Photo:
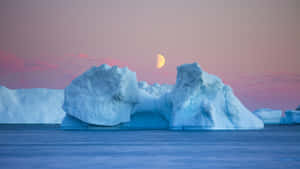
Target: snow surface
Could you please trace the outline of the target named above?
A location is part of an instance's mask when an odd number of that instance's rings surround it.
[[[280,124],[281,122],[282,115],[282,111],[280,110],[275,110],[267,108],[262,108],[264,109],[259,109],[255,111],[254,110],[254,114],[258,116],[259,118],[263,120],[265,124]]]
[[[161,85],[157,83],[152,84],[154,85],[149,85],[147,82],[143,81],[139,81],[138,84],[139,90],[141,90],[149,94],[150,95],[157,97],[159,97],[165,94],[170,92],[172,90],[173,86],[174,85],[165,84],[161,84]]]
[[[64,101],[64,95],[63,90],[46,89],[19,89],[15,90],[9,89],[3,86],[0,86],[0,123],[54,123],[56,124],[61,122],[65,115],[65,113],[62,108],[62,105]]]
[[[178,67],[177,79],[175,85],[162,85],[156,84],[150,85],[145,82],[137,82],[136,78],[136,74],[125,68],[111,67],[107,65],[92,68],[74,80],[65,90],[65,99],[63,107],[67,114],[89,124],[104,126],[109,126],[129,128],[153,128],[157,127],[160,128],[166,125],[171,129],[258,129],[264,127],[263,121],[258,118],[243,105],[233,93],[232,89],[228,86],[224,85],[222,81],[217,77],[204,72],[196,62],[192,64],[185,64]]]

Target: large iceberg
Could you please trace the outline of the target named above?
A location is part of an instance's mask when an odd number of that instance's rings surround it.
[[[0,86],[0,123],[51,123],[56,124],[60,124],[65,115],[65,113],[62,108],[62,105],[64,101],[64,90],[46,89],[19,89],[15,90],[9,89],[3,86]]]
[[[233,93],[232,89],[228,86],[223,84],[223,82],[217,77],[204,72],[197,63],[185,64],[177,67],[177,77],[176,84],[172,91],[167,96],[171,109],[169,113],[170,128],[181,129],[181,128],[188,129],[196,129],[200,128],[211,129],[246,129],[263,128],[264,126],[263,122],[248,110],[238,99]]]
[[[85,122],[90,124],[108,126],[113,126],[121,123],[130,121],[130,116],[134,107],[138,100],[138,84],[136,78],[136,73],[132,72],[127,68],[119,68],[116,66],[111,67],[105,64],[99,67],[93,67],[82,75],[73,80],[71,84],[65,88],[65,96],[63,108],[68,114]]]
[[[264,109],[259,109],[253,112],[256,115],[261,119],[263,120],[265,124],[279,124],[281,123],[281,119],[283,115],[281,110],[275,110],[267,108],[262,108]]]
[[[65,90],[65,96],[63,108],[68,115],[61,126],[72,126],[72,123],[76,123],[76,126],[86,123],[92,126],[118,128],[128,128],[132,129],[137,128],[142,129],[149,128],[153,129],[158,128],[183,129],[258,129],[264,127],[263,121],[250,112],[238,99],[233,93],[231,88],[227,86],[217,77],[204,72],[196,62],[192,64],[185,64],[177,68],[177,79],[175,85],[162,85],[156,84],[150,85],[145,82],[137,82],[136,78],[136,74],[125,68],[111,67],[107,65],[92,68],[74,80]]]

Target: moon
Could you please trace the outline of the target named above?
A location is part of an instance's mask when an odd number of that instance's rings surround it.
[[[156,66],[159,70],[161,68],[165,65],[165,57],[161,54],[157,54],[157,62]]]

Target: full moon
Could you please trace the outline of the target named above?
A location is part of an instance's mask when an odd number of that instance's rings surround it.
[[[165,64],[165,59],[163,55],[161,54],[157,54],[157,62],[156,66],[158,69],[162,68]]]

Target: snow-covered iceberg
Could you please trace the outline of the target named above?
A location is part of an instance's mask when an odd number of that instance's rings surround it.
[[[107,65],[92,68],[74,80],[65,90],[65,97],[63,107],[68,115],[61,126],[65,126],[68,121],[68,126],[72,126],[72,122],[77,121],[69,117],[77,119],[92,126],[94,125],[102,127],[109,126],[113,128],[136,128],[143,129],[148,128],[193,129],[258,129],[264,127],[263,121],[258,118],[243,105],[233,93],[231,88],[227,86],[217,77],[204,72],[196,62],[192,64],[185,64],[177,68],[177,79],[175,85],[162,85],[156,84],[150,85],[145,82],[137,82],[136,78],[136,74],[125,68],[111,67]]]
[[[262,108],[264,109],[259,109],[253,112],[256,115],[261,119],[263,120],[265,124],[280,124],[281,122],[282,115],[283,115],[281,110],[275,110],[267,108]]]
[[[44,89],[19,89],[15,90],[9,89],[3,86],[0,86],[0,123],[51,123],[56,124],[60,124],[65,115],[65,113],[62,108],[62,105],[64,101],[64,90]]]

